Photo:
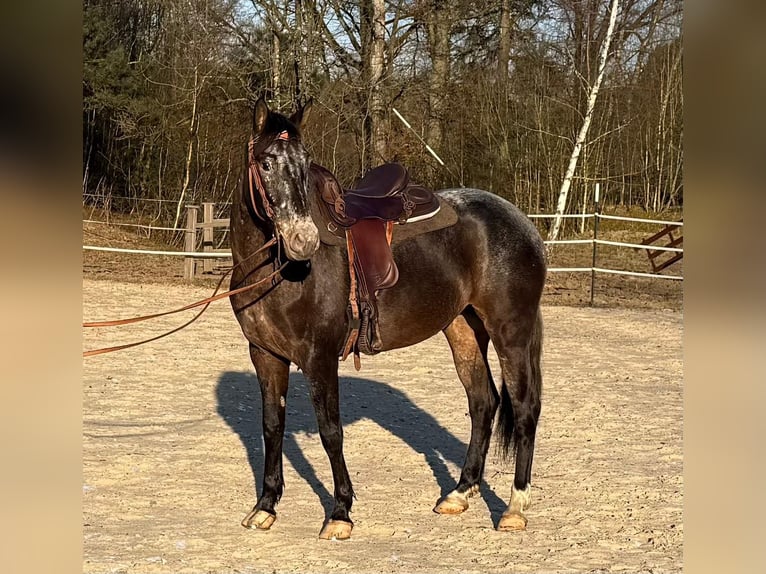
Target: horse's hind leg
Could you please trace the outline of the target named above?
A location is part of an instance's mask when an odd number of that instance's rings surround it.
[[[242,526],[264,530],[269,529],[276,519],[275,507],[281,497],[284,487],[282,457],[282,448],[285,423],[285,405],[289,376],[289,363],[252,345],[250,345],[250,354],[260,383],[262,399],[263,434],[265,447],[265,460],[261,495],[252,511],[243,519]]]
[[[514,320],[490,321],[485,322],[498,355],[503,377],[500,410],[497,432],[501,440],[501,446],[505,455],[509,456],[512,446],[515,451],[515,472],[510,503],[496,527],[500,530],[524,530],[528,521],[523,511],[530,505],[530,492],[531,472],[537,425],[541,409],[542,378],[540,364],[542,337],[542,320],[539,310],[535,316],[525,321],[517,315]]]
[[[458,514],[469,508],[468,498],[478,492],[483,472],[491,435],[492,423],[498,404],[498,396],[491,378],[487,361],[487,352],[489,337],[482,323],[473,310],[469,308],[456,318],[444,331],[450,346],[458,375],[465,388],[467,394],[471,419],[471,436],[464,465],[456,488],[441,499],[433,511],[442,514]]]

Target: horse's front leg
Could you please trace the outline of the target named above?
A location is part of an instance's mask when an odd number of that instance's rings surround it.
[[[354,496],[353,490],[343,453],[343,431],[340,418],[339,401],[338,358],[331,356],[320,359],[304,370],[310,382],[312,400],[315,408],[321,440],[330,461],[334,483],[334,508],[329,518],[324,525],[319,535],[320,539],[346,539],[350,537],[353,524],[349,516]]]
[[[281,497],[284,487],[282,457],[282,449],[285,424],[285,409],[289,375],[289,362],[251,345],[250,353],[260,384],[262,399],[262,421],[265,450],[265,460],[261,494],[253,510],[243,519],[242,524],[245,528],[269,529],[276,519],[275,507]]]

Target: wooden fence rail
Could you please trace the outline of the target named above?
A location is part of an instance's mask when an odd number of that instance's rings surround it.
[[[669,253],[667,249],[663,250],[662,247],[669,248],[681,248],[683,245],[683,239],[682,232],[677,225],[668,225],[659,232],[645,239],[641,243],[644,245],[651,246],[659,243],[661,248],[657,249],[647,248],[647,254],[654,273],[657,273],[683,258],[683,252]]]
[[[545,241],[544,244],[594,244],[594,257],[590,267],[563,268],[549,267],[548,272],[590,272],[592,281],[591,290],[592,295],[596,272],[676,280],[682,280],[682,276],[662,275],[658,273],[683,258],[683,241],[682,230],[683,220],[674,222],[628,217],[613,216],[601,214],[597,206],[594,214],[584,214],[588,218],[624,220],[666,225],[664,229],[638,244],[610,241],[597,238],[596,229],[598,225],[594,225],[594,235],[592,239],[575,239],[551,241]],[[231,262],[231,252],[227,249],[216,249],[216,229],[228,230],[230,226],[230,218],[214,218],[215,202],[203,202],[201,212],[203,220],[199,221],[200,207],[196,205],[187,205],[184,252],[189,253],[198,252],[201,256],[184,256],[184,279],[191,280],[199,273],[211,273],[224,261]],[[596,248],[597,244],[604,244],[646,250],[653,273],[603,269],[596,266]],[[530,219],[556,217],[550,214],[529,214]],[[202,230],[201,251],[197,247],[199,230]],[[564,217],[584,217],[578,214]],[[210,256],[220,252],[220,258]],[[108,250],[109,248],[93,248]]]

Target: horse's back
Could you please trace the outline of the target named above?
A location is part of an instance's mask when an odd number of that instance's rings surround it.
[[[527,216],[512,203],[497,195],[483,190],[471,188],[452,188],[437,192],[456,210],[463,225],[471,221],[477,230],[486,234],[486,238],[490,246],[501,246],[516,254],[526,251],[544,262],[544,245],[538,231]]]
[[[530,316],[535,316],[545,277],[545,257],[542,239],[529,218],[509,202],[486,191],[462,188],[442,190],[438,192],[458,213],[458,222],[452,226],[424,234],[402,242],[394,247],[394,257],[400,272],[399,283],[391,289],[382,291],[378,296],[382,337],[386,348],[407,346],[432,335],[444,328],[469,305],[488,308],[498,301],[510,302],[519,313],[529,312]]]

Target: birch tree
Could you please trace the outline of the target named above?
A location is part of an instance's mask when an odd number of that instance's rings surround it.
[[[567,202],[568,195],[581,151],[587,137],[600,87],[604,77],[609,50],[617,16],[619,0],[612,0],[610,8],[609,23],[601,48],[599,56],[598,71],[594,82],[590,89],[585,117],[579,131],[559,193],[554,222],[548,234],[548,241],[555,240],[558,236]]]
[[[243,134],[250,122],[252,99],[264,92],[278,110],[288,111],[299,94],[318,102],[305,140],[317,162],[330,167],[343,183],[382,161],[391,160],[405,164],[416,181],[434,187],[458,183],[490,190],[533,212],[572,213],[581,213],[588,199],[580,189],[575,205],[572,179],[599,177],[606,182],[604,197],[629,206],[674,210],[683,204],[682,0],[621,0],[612,29],[609,0],[135,0],[83,0],[83,202],[125,213],[148,213],[164,225],[172,226],[185,202],[226,201],[236,189]],[[438,168],[415,137],[401,137],[403,127],[389,115],[392,106],[401,111],[421,138],[437,150],[447,167]],[[562,237],[564,230],[559,219],[551,236]]]

